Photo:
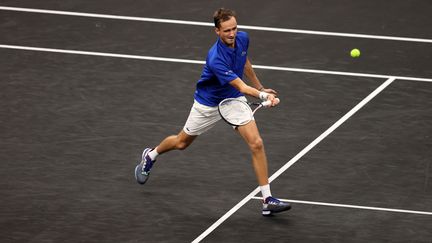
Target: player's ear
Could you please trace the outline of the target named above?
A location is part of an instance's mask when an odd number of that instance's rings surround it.
[[[215,27],[215,32],[219,37],[220,29],[219,28]]]

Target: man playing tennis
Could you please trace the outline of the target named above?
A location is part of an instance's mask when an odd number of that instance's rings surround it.
[[[249,41],[247,33],[237,30],[237,24],[235,12],[231,10],[221,8],[214,13],[215,32],[219,38],[209,51],[201,77],[197,83],[194,95],[195,102],[192,107],[188,118],[183,129],[179,134],[166,137],[159,145],[152,149],[147,147],[142,154],[142,161],[135,167],[135,176],[138,183],[143,184],[149,179],[150,171],[156,160],[157,156],[172,150],[182,150],[188,147],[196,137],[212,128],[221,118],[218,109],[218,103],[227,98],[235,98],[246,101],[245,95],[251,96],[270,101],[272,106],[277,106],[276,91],[264,88],[257,77],[247,56]],[[235,128],[248,145],[252,154],[252,162],[263,197],[263,205],[262,214],[266,216],[290,209],[291,205],[272,197],[268,177],[267,160],[262,140],[255,121],[253,120],[246,124]],[[243,73],[250,82],[249,86],[242,79]]]

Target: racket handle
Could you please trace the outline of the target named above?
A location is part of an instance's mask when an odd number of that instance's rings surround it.
[[[264,107],[270,107],[271,106],[271,102],[272,101],[268,100],[263,102],[260,104]],[[275,98],[276,102],[276,105],[280,103],[280,99],[279,98]]]

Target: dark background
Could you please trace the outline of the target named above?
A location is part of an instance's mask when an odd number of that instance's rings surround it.
[[[182,129],[193,101],[194,86],[203,65],[5,49],[0,49],[0,242],[191,242],[257,186],[246,144],[229,126],[221,122],[184,151],[175,151],[160,156],[147,185],[139,186],[134,180],[134,168],[144,147],[157,145],[161,139]],[[432,83],[398,79],[286,171],[272,183],[272,193],[279,198],[432,212],[432,124]],[[0,5],[44,9],[210,22],[213,11],[222,6],[237,10],[239,24],[273,27],[432,39],[430,30],[432,3],[425,1],[266,1],[109,1],[15,1],[1,0]],[[0,44],[204,60],[208,49],[216,39],[212,27],[207,27],[5,11],[0,10]],[[295,202],[291,211],[269,218],[260,216],[260,200],[251,200],[202,241],[204,242],[432,242],[432,216],[301,204]],[[256,69],[263,84],[277,90],[283,103],[272,110],[261,110],[256,117],[266,146],[270,176],[385,81],[384,79],[275,71]],[[432,44],[426,43],[336,37],[248,30],[251,38],[250,55],[253,64],[414,77],[431,78]],[[360,48],[363,56],[355,59],[348,56],[351,48]]]

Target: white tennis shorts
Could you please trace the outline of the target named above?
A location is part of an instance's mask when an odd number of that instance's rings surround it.
[[[218,121],[222,119],[218,111],[218,106],[213,107],[204,105],[199,103],[195,100],[190,112],[187,120],[183,129],[185,133],[192,136],[196,136],[200,135],[214,127]],[[246,102],[247,102],[246,97],[243,96],[236,98]]]

